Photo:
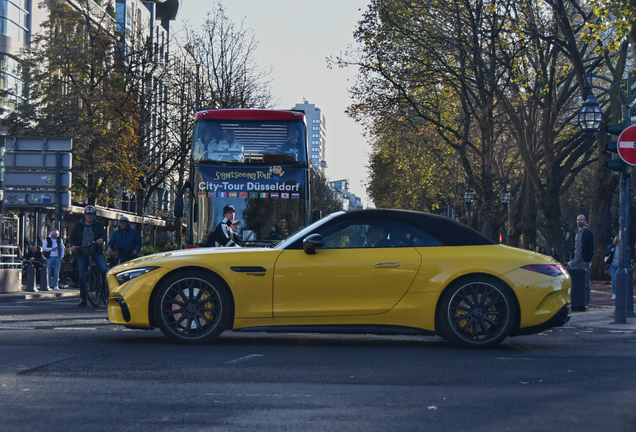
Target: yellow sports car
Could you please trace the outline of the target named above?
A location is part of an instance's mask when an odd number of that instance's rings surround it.
[[[420,212],[393,210],[358,210],[332,214],[289,237],[274,248],[200,248],[156,254],[131,261],[111,269],[108,274],[110,293],[108,309],[110,322],[133,328],[151,329],[157,327],[172,340],[188,344],[209,343],[225,330],[244,331],[438,335],[464,347],[493,347],[509,336],[529,334],[564,324],[569,318],[570,277],[563,267],[547,256],[494,243],[479,233],[447,218]]]

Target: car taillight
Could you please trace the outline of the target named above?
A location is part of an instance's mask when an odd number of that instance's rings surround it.
[[[563,266],[559,265],[542,264],[540,265],[528,265],[521,267],[524,269],[544,274],[555,277],[567,274]]]

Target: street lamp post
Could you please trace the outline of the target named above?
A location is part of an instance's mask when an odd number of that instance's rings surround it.
[[[633,81],[631,71],[626,79],[614,82],[602,76],[591,74],[584,75],[585,86],[591,90],[578,115],[579,124],[584,131],[591,135],[600,129],[603,118],[599,105],[591,92],[592,88],[598,89],[611,95],[621,103],[622,119],[622,125],[625,129],[631,125],[631,105],[636,97],[636,92],[632,90]],[[629,222],[631,179],[631,166],[627,165],[627,169],[620,172],[619,230],[620,250],[619,265],[616,275],[615,323],[626,324],[627,304],[627,294],[631,291],[629,274],[629,270],[631,258],[629,246],[629,231],[628,226]],[[606,88],[593,84],[593,78],[609,83],[610,87]],[[625,91],[620,86],[625,81]],[[633,305],[633,295],[629,302]],[[615,94],[611,89],[617,90]]]
[[[467,212],[467,225],[470,226],[471,222],[471,217],[473,205],[474,197],[474,192],[473,190],[469,185],[465,190],[463,194],[464,204],[465,202],[465,208]]]
[[[500,194],[500,202],[504,207],[506,211],[507,214],[508,211],[508,203],[509,205],[511,199],[511,195],[508,187],[507,184]],[[507,232],[505,220],[503,224],[502,243],[507,244]]]

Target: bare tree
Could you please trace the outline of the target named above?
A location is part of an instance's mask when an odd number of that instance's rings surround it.
[[[207,13],[206,18],[200,28],[186,29],[185,45],[192,55],[197,65],[197,73],[200,73],[201,97],[200,102],[208,108],[270,108],[274,102],[271,94],[270,83],[267,78],[271,71],[261,70],[256,61],[255,55],[258,44],[252,30],[245,28],[242,20],[238,26],[225,15],[222,4],[219,2],[213,10]]]

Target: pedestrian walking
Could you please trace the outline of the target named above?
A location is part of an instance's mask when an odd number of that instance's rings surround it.
[[[567,264],[571,267],[581,268],[586,270],[585,283],[586,296],[585,305],[587,307],[590,301],[591,285],[590,263],[594,254],[594,233],[586,227],[586,217],[580,214],[577,218],[577,224],[578,228],[575,235],[575,245],[573,259]]]
[[[46,259],[46,263],[51,286],[53,287],[53,290],[59,290],[59,286],[58,286],[61,263],[64,253],[64,245],[59,236],[59,231],[54,228],[49,234],[42,246],[43,254]]]
[[[616,275],[618,267],[620,256],[620,241],[617,235],[612,243],[607,247],[604,253],[605,259],[604,257],[605,268],[609,270],[612,280],[612,299],[614,300],[616,297]]]

